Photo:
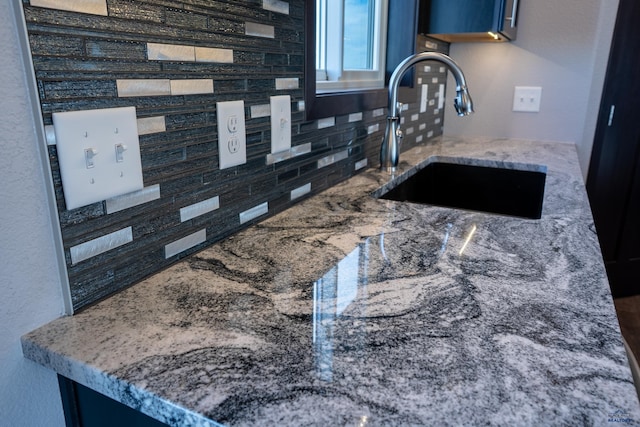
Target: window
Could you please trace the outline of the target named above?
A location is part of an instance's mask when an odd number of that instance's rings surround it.
[[[387,106],[388,100],[388,93],[382,86],[376,89],[335,89],[331,91],[321,92],[317,91],[317,67],[316,62],[318,47],[324,45],[316,42],[318,32],[316,29],[321,21],[317,18],[321,11],[316,9],[317,5],[337,0],[310,0],[304,2],[305,12],[305,59],[304,82],[305,114],[307,120],[313,120],[333,116],[376,109]],[[383,35],[382,40],[386,39],[386,53],[379,52],[379,59],[384,59],[385,64],[382,71],[386,76],[387,81],[394,68],[405,58],[409,55],[415,53],[416,45],[418,6],[418,0],[384,0],[388,6],[380,7],[387,12],[387,23],[384,30],[380,28],[379,33]],[[324,20],[327,16],[335,22],[335,17],[324,12]],[[375,55],[376,49],[371,52]]]
[[[388,0],[316,0],[316,16],[315,20],[316,34],[315,58],[316,62],[316,92],[321,93],[384,88]]]

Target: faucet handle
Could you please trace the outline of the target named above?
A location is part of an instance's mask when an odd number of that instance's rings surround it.
[[[401,144],[404,136],[403,132],[400,127],[400,125],[398,125],[398,127],[396,129],[396,136],[398,140],[398,143]]]

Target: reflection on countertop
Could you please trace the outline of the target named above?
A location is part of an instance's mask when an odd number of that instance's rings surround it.
[[[166,423],[184,425],[544,425],[605,425],[614,413],[640,421],[640,410],[627,361],[573,144],[481,139],[440,139],[402,154],[401,173],[430,158],[462,158],[503,167],[518,164],[545,165],[547,172],[542,218],[533,220],[376,199],[371,194],[389,182],[389,176],[372,168],[263,222],[233,236],[72,317],[61,318],[23,337],[24,356]]]

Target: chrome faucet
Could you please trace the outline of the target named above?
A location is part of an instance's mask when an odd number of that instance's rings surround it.
[[[389,114],[387,118],[387,123],[380,154],[380,169],[392,172],[396,170],[399,160],[399,141],[403,136],[400,126],[400,110],[397,98],[397,94],[400,81],[407,70],[416,63],[428,60],[434,60],[442,63],[448,67],[452,73],[456,81],[457,87],[457,95],[454,101],[454,106],[459,116],[465,116],[473,113],[473,103],[468,91],[463,73],[459,66],[447,55],[436,52],[422,52],[408,57],[399,64],[394,71],[390,79],[389,86]]]

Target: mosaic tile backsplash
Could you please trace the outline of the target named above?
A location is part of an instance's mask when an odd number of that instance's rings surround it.
[[[23,3],[45,129],[51,130],[52,113],[70,111],[135,106],[143,171],[143,190],[68,211],[65,204],[55,143],[48,145],[74,311],[132,284],[182,258],[294,204],[376,164],[385,124],[385,108],[305,122],[304,105],[304,0],[186,0],[179,2],[160,0],[30,0]],[[418,66],[414,103],[407,104],[403,112],[404,148],[442,133],[443,101],[446,72],[441,66]],[[247,144],[247,164],[219,170],[216,112],[216,102],[244,100]],[[292,149],[271,154],[270,96],[290,95],[292,109]],[[427,43],[418,38],[418,50],[447,51],[448,45]]]

